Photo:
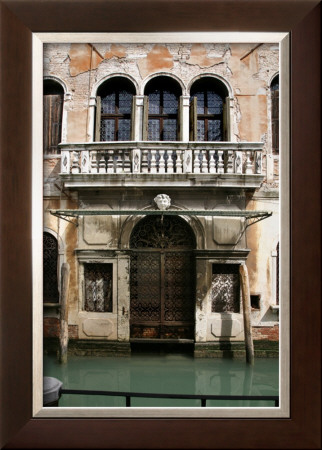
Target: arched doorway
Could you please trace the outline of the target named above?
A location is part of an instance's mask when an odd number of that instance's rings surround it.
[[[153,215],[144,217],[133,229],[130,240],[131,255],[130,276],[130,338],[162,339],[194,339],[195,284],[195,268],[193,250],[195,246],[195,237],[192,230],[185,220],[177,216],[158,216]]]

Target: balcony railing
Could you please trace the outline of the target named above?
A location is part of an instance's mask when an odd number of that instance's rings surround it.
[[[152,174],[156,175],[171,174],[215,174],[262,175],[262,143],[203,142],[192,142],[188,143],[176,142],[100,142],[98,143],[70,144],[61,144],[61,175],[92,174]]]

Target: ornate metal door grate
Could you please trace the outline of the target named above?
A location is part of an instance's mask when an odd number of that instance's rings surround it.
[[[194,330],[194,257],[191,250],[195,244],[194,236],[190,228],[183,219],[176,217],[159,217],[149,216],[140,221],[133,231],[131,238],[131,247],[136,249],[131,254],[130,284],[131,292],[130,323],[132,338],[164,338],[168,339],[183,338],[193,338]]]

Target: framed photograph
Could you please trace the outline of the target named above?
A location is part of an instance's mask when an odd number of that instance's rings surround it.
[[[320,444],[319,372],[320,294],[320,216],[311,213],[320,209],[320,173],[311,169],[320,166],[320,99],[319,6],[279,2],[277,16],[267,4],[250,9],[235,5],[220,26],[211,26],[205,15],[196,22],[191,20],[201,3],[177,4],[151,2],[135,26],[121,7],[110,3],[82,2],[78,5],[91,21],[59,24],[55,18],[62,4],[56,2],[32,2],[27,9],[11,1],[1,5],[2,23],[7,45],[1,45],[1,66],[9,69],[2,74],[2,165],[2,283],[4,376],[2,445],[8,448],[160,448],[266,448],[271,446],[315,448]],[[276,329],[278,308],[280,313],[279,405],[227,407],[213,403],[219,399],[199,398],[199,404],[140,403],[126,399],[126,407],[121,403],[72,403],[57,407],[43,407],[43,375],[52,375],[50,360],[42,366],[60,337],[60,358],[64,359],[64,326],[74,354],[111,351],[111,344],[120,343],[114,352],[127,352],[157,339],[160,344],[193,343],[194,356],[238,355],[238,341],[249,342],[242,354],[252,361],[254,347],[248,337],[247,313],[251,318],[254,339]],[[179,290],[193,280],[194,304],[198,305],[191,318],[181,305]],[[60,269],[56,279],[42,284],[41,269],[53,257],[52,243]],[[147,283],[158,275],[161,288],[156,306],[143,299]],[[271,252],[265,275],[269,282],[262,293],[259,268],[268,250],[256,251],[264,240]],[[188,277],[181,286],[178,280],[189,270],[177,271],[192,253],[198,278]],[[270,111],[268,133],[261,133],[261,102],[265,96],[265,112]],[[264,226],[274,215],[265,205],[267,201],[281,219],[279,225]],[[216,16],[225,12],[224,2],[215,2],[208,6]],[[276,115],[276,75],[280,75],[280,114]],[[76,307],[65,309],[62,299],[66,291]],[[194,383],[206,383],[206,376],[197,367],[200,379],[194,375]],[[248,260],[247,244],[255,250],[255,261]],[[80,366],[75,377],[81,379],[80,389],[86,388]],[[156,23],[153,19],[162,4],[165,8]],[[308,122],[305,110],[308,104],[314,116]],[[163,231],[157,245],[152,244],[160,227]],[[161,20],[170,8],[173,14],[166,23]],[[305,96],[301,89],[303,77],[308,78]],[[102,34],[102,17],[111,17]],[[130,392],[132,384],[126,381],[121,390]],[[255,239],[250,231],[252,223],[259,234]],[[64,5],[65,17],[71,12],[69,3]],[[187,7],[185,21],[177,14]],[[303,68],[303,54],[312,56]],[[219,383],[230,384],[224,372]],[[249,228],[247,243],[241,226]],[[152,258],[145,273],[142,267],[147,259]],[[280,133],[276,135],[276,121],[280,119]],[[61,121],[47,120],[57,113]],[[202,198],[210,187],[211,199]],[[162,312],[151,321],[155,308]],[[241,17],[248,17],[247,24],[240,25]],[[43,247],[50,256],[45,264]],[[133,10],[133,2],[129,1],[127,13]],[[12,99],[21,98],[20,109]],[[164,244],[164,237],[177,242]],[[275,201],[280,188],[280,205]],[[43,145],[41,124],[45,124]],[[43,292],[48,296],[43,308]],[[279,304],[278,292],[285,300]],[[257,16],[266,13],[265,21]],[[59,97],[64,100],[60,111]]]
[[[42,408],[42,377],[34,382],[40,393],[35,392],[34,414],[40,417],[131,417],[289,417],[289,188],[289,111],[281,107],[281,139],[279,135],[279,91],[282,105],[289,103],[289,42],[287,34],[236,33],[140,34],[89,34],[34,34],[34,107],[36,124],[43,104],[43,135],[37,126],[33,142],[44,142],[44,149],[34,144],[33,173],[44,174],[43,200],[35,199],[33,222],[36,236],[44,235],[43,250],[38,242],[34,249],[34,310],[38,317],[43,313],[43,337],[36,338],[39,324],[35,322],[34,343],[34,374],[40,374],[44,358],[43,374],[64,382],[58,408]],[[37,90],[42,76],[44,80],[43,96]],[[43,283],[39,275],[41,257],[43,261]],[[40,177],[35,192],[43,192]],[[77,383],[72,381],[74,370],[78,372]],[[282,350],[279,364],[279,341]],[[87,412],[78,408],[90,406]]]

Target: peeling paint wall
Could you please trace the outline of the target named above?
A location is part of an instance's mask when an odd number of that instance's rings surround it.
[[[279,71],[279,50],[277,45],[264,44],[97,44],[45,44],[44,49],[44,75],[60,79],[65,87],[64,109],[66,120],[64,134],[66,142],[82,143],[92,140],[94,135],[95,95],[100,84],[113,75],[125,75],[134,82],[137,95],[143,95],[146,83],[156,74],[173,75],[181,83],[183,95],[188,96],[193,82],[203,76],[217,76],[227,87],[231,101],[231,135],[234,142],[260,142],[264,143],[263,162],[265,180],[257,196],[247,201],[247,210],[274,210],[274,219],[267,219],[250,227],[239,242],[231,238],[229,245],[225,243],[228,233],[216,237],[213,219],[201,218],[194,229],[197,234],[198,249],[219,250],[251,248],[247,263],[249,271],[251,292],[261,294],[261,309],[252,313],[254,323],[273,318],[266,315],[273,298],[273,274],[272,253],[278,241],[278,189],[279,166],[278,155],[272,155],[270,123],[271,108],[269,87],[272,77]],[[69,324],[82,330],[84,317],[80,319],[78,265],[75,247],[83,250],[98,249],[121,251],[127,248],[130,229],[126,227],[126,218],[110,216],[106,219],[92,217],[80,222],[79,228],[50,215],[48,209],[87,207],[93,208],[140,209],[150,206],[154,196],[160,192],[155,189],[123,189],[122,193],[111,190],[102,194],[95,191],[81,193],[79,202],[76,193],[71,193],[68,200],[60,189],[59,171],[60,157],[45,158],[44,169],[44,211],[44,225],[58,234],[65,243],[64,260],[70,264]],[[220,190],[208,191],[201,189],[197,192],[189,189],[175,191],[170,194],[177,208],[202,209],[213,209],[222,204],[232,204],[241,209],[245,208],[245,191],[231,201],[231,192]],[[203,262],[199,261],[199,269],[205,268],[204,279],[196,277],[198,288],[196,317],[197,329],[197,338],[200,342],[215,339],[217,326],[214,318],[208,321],[206,309],[209,301],[209,293],[203,284],[210,271],[203,266]],[[128,340],[128,331],[126,322],[129,308],[129,294],[124,286],[128,280],[125,268],[128,263],[125,257],[120,256],[119,267],[123,270],[117,283],[125,292],[121,303],[124,307],[124,317],[111,317],[111,333],[102,338]],[[84,329],[93,337],[92,322],[88,322]],[[244,332],[236,326],[238,339]],[[275,196],[270,193],[275,188]]]

